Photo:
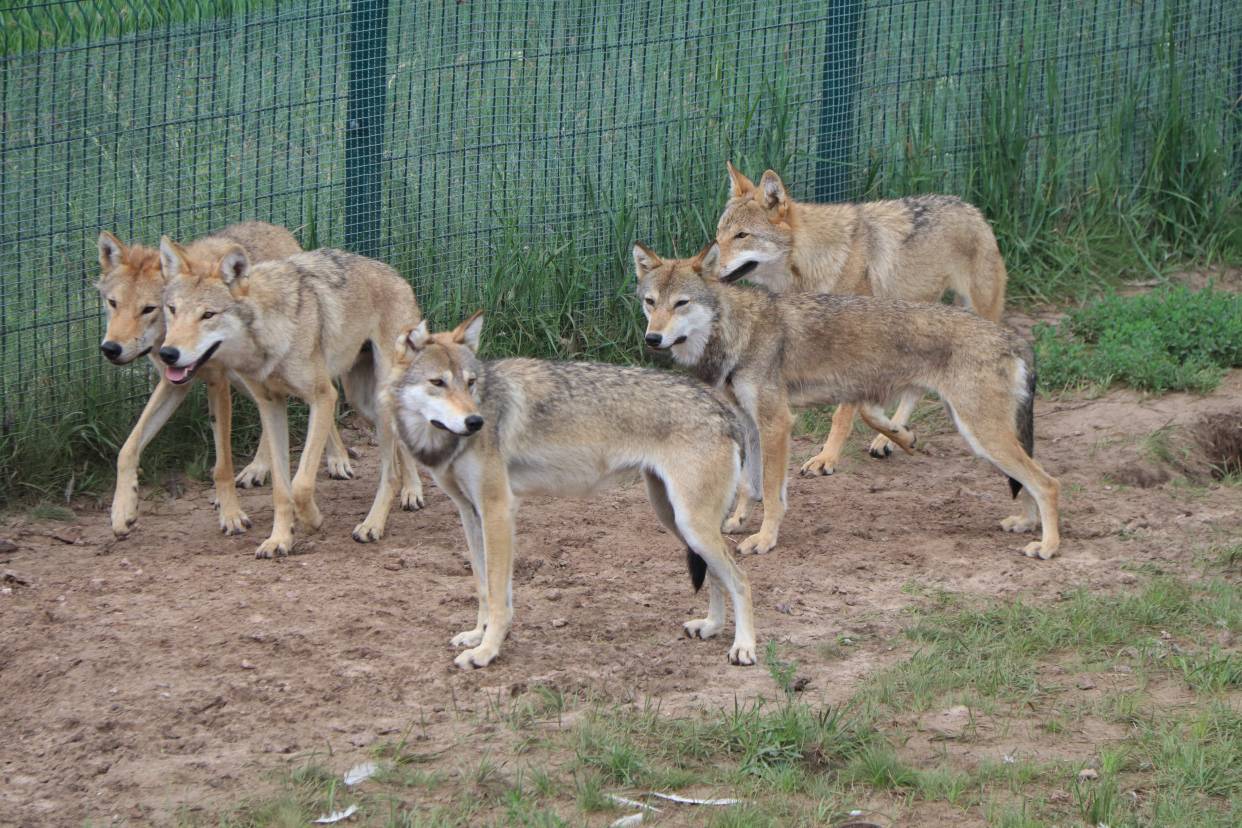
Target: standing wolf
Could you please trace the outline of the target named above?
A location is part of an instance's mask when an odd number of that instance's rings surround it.
[[[256,557],[285,556],[290,549],[295,515],[305,533],[314,534],[324,520],[313,499],[316,467],[334,426],[336,391],[332,380],[340,379],[347,399],[358,413],[375,424],[381,457],[380,485],[368,517],[352,531],[355,540],[366,542],[383,538],[398,471],[402,477],[401,504],[406,510],[423,507],[421,485],[412,458],[398,464],[394,431],[385,410],[376,408],[376,378],[387,376],[392,358],[388,349],[400,331],[419,320],[421,315],[410,285],[385,263],[339,250],[323,249],[252,265],[244,248],[234,244],[220,258],[199,259],[165,237],[160,246],[161,261],[169,282],[163,297],[168,331],[158,356],[167,364],[166,376],[175,383],[216,362],[239,375],[255,398],[270,446],[274,505],[273,534],[256,549]],[[286,398],[290,393],[308,402],[310,411],[306,441],[295,477],[290,481]]]
[[[775,295],[767,290],[731,288],[719,283],[720,250],[714,241],[691,260],[666,261],[637,243],[633,252],[639,282],[638,295],[648,319],[646,343],[655,350],[670,350],[676,360],[735,400],[747,435],[745,471],[752,491],[761,487],[765,513],[760,531],[738,545],[739,552],[768,552],[775,544],[784,509],[789,436],[793,421],[789,405],[857,404],[866,423],[911,453],[916,440],[907,428],[886,418],[882,405],[895,394],[914,389],[937,391],[957,428],[976,454],[990,461],[1009,476],[1012,493],[1021,497],[1022,512],[1000,524],[1005,531],[1028,532],[1042,521],[1043,540],[1026,545],[1025,555],[1047,559],[1058,552],[1058,483],[1032,459],[1035,376],[1033,349],[1017,335],[960,308],[869,297],[799,293]],[[724,531],[739,532],[749,517],[755,501],[744,490]]]
[[[454,660],[463,669],[486,666],[496,658],[512,622],[512,562],[515,513],[523,496],[588,494],[619,472],[642,471],[653,508],[661,522],[685,545],[696,591],[708,574],[711,580],[708,617],[684,624],[687,636],[705,639],[719,634],[725,623],[725,591],[733,598],[736,633],[729,660],[747,666],[757,661],[749,580],[733,561],[719,529],[738,485],[741,465],[738,424],[727,407],[698,382],[657,371],[586,362],[558,362],[516,358],[482,362],[476,355],[483,322],[481,310],[450,333],[430,334],[425,321],[397,340],[396,368],[383,394],[403,441],[455,503],[462,517],[479,599],[477,627],[453,637],[452,645],[470,647]]]
[[[887,201],[823,204],[793,202],[776,172],[766,171],[757,187],[728,163],[732,195],[719,220],[716,239],[720,247],[722,282],[731,283],[744,277],[776,291],[868,295],[921,302],[938,302],[946,289],[952,289],[959,304],[998,324],[1003,311],[1007,272],[991,228],[978,209],[954,196],[922,195]],[[828,438],[821,453],[803,463],[802,473],[831,475],[853,425],[857,406],[847,404],[836,408]],[[904,393],[893,420],[904,427],[917,404],[920,394],[912,390]],[[892,453],[894,443],[881,433],[870,446],[871,456],[882,457]]]
[[[170,381],[156,355],[163,344],[165,329],[162,298],[165,282],[158,251],[135,244],[129,248],[108,231],[102,231],[97,244],[102,274],[96,286],[105,302],[109,324],[100,350],[114,365],[126,365],[148,354],[161,378],[134,429],[117,455],[117,484],[111,510],[113,531],[119,538],[127,535],[137,521],[138,499],[137,477],[141,452],[181,403],[192,386],[192,376],[177,382]],[[217,365],[206,365],[200,375],[208,387],[208,400],[215,444],[214,481],[222,531],[228,534],[242,534],[251,524],[238,502],[232,468],[230,382],[248,394],[238,378]],[[233,225],[189,245],[189,255],[201,259],[219,259],[233,244],[241,244],[256,261],[276,259],[302,251],[300,246],[289,230],[266,223],[253,221]],[[270,469],[266,433],[262,434],[254,460],[237,477],[235,482],[245,488],[262,484]],[[340,478],[353,476],[345,449],[334,429],[328,451],[330,475]]]

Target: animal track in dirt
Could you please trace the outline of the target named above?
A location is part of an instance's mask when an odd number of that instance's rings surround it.
[[[377,455],[364,436],[344,431],[361,455],[354,481],[318,480],[317,499],[327,519],[320,533],[282,561],[257,561],[251,553],[272,519],[270,487],[239,492],[255,528],[239,538],[219,534],[210,488],[192,479],[179,480],[180,494],[144,489],[138,526],[126,540],[112,541],[106,509],[79,509],[74,531],[12,519],[0,531],[0,568],[16,573],[0,585],[0,743],[4,746],[0,820],[32,825],[79,823],[90,813],[133,815],[161,824],[179,804],[226,803],[259,785],[254,769],[279,764],[281,757],[330,744],[342,762],[363,761],[368,744],[421,720],[432,735],[451,733],[453,708],[516,687],[543,684],[608,696],[651,695],[668,712],[778,692],[766,669],[727,666],[732,619],[720,639],[686,640],[681,624],[704,613],[707,595],[692,592],[681,545],[659,527],[637,480],[614,485],[591,499],[531,499],[519,512],[514,627],[496,665],[467,674],[453,668],[449,637],[474,625],[476,608],[460,522],[450,502],[426,477],[427,509],[392,513],[384,540],[361,546],[348,536],[374,493]],[[1149,398],[1123,389],[1097,399],[1037,404],[1036,456],[1062,483],[1062,555],[1045,563],[1021,554],[1028,537],[1004,534],[997,524],[1013,510],[1004,477],[972,454],[938,415],[914,421],[924,451],[878,460],[865,456],[869,434],[854,432],[854,453],[831,478],[802,478],[796,469],[819,448],[809,436],[793,440],[786,519],[774,553],[738,560],[751,579],[758,637],[785,640],[811,695],[833,704],[850,698],[858,680],[902,656],[896,640],[922,590],[1049,600],[1078,583],[1106,590],[1134,583],[1141,563],[1156,562],[1166,571],[1193,567],[1193,538],[1239,527],[1237,490],[1203,479],[1191,499],[1177,483],[1186,473],[1160,459],[1195,452],[1195,423],[1242,407],[1242,373],[1234,372],[1214,395]],[[1127,482],[1123,471],[1137,464],[1166,472],[1164,482]],[[1153,452],[1151,435],[1163,429],[1172,452]]]

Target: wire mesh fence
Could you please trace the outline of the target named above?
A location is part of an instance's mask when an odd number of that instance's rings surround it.
[[[566,284],[583,312],[604,312],[610,296],[626,289],[624,255],[634,237],[689,252],[711,235],[724,191],[725,158],[754,174],[777,167],[796,197],[831,200],[914,188],[964,192],[979,162],[983,102],[991,89],[1019,72],[1027,105],[1021,115],[1032,146],[1052,140],[1084,188],[1122,97],[1137,111],[1132,163],[1141,165],[1143,122],[1159,116],[1155,65],[1178,65],[1185,105],[1200,118],[1219,121],[1242,92],[1242,13],[1235,0],[958,0],[741,0],[708,4],[698,0],[496,0],[492,2],[88,0],[42,3],[0,0],[0,413],[5,423],[60,413],[88,398],[99,404],[145,396],[150,380],[145,366],[117,370],[97,354],[105,317],[92,283],[98,274],[95,241],[101,229],[152,245],[163,234],[185,241],[246,218],[294,228],[305,246],[342,246],[385,259],[411,280],[422,304],[541,267],[559,270],[555,280],[521,282],[522,289],[548,292]]]

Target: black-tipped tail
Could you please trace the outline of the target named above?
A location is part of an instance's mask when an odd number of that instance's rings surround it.
[[[696,592],[700,590],[705,580],[707,572],[707,565],[705,560],[691,549],[687,548],[687,562],[691,577],[693,587]]]
[[[1034,435],[1034,404],[1037,378],[1033,354],[1028,371],[1027,385],[1023,399],[1019,403],[1015,424],[1018,437],[1023,449],[1029,457],[1033,457]],[[1015,499],[1022,488],[1022,484],[1011,477],[1009,481],[1012,495]]]

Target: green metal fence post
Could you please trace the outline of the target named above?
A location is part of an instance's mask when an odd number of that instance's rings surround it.
[[[351,27],[345,158],[346,195],[345,214],[345,243],[348,248],[363,255],[376,256],[379,252],[381,205],[381,162],[384,138],[384,117],[386,90],[388,25],[389,0],[353,0],[351,8]]]
[[[858,53],[863,12],[863,0],[828,0],[822,84],[822,95],[818,134],[816,178],[814,195],[816,201],[841,201],[850,197],[851,165],[855,160],[854,98],[859,81]]]

